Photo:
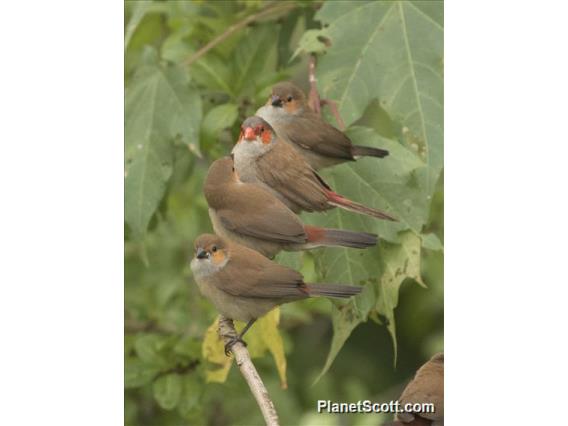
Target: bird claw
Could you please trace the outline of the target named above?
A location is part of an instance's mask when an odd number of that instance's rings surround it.
[[[233,345],[237,343],[238,342],[242,343],[245,347],[247,347],[247,343],[239,337],[237,336],[235,337],[231,337],[229,341],[225,344],[224,349],[225,354],[228,358],[232,350]]]

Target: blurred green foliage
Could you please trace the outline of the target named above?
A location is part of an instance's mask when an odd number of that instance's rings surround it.
[[[379,248],[362,251],[340,249],[317,250],[309,253],[279,255],[277,260],[301,270],[307,281],[347,282],[366,286],[362,294],[345,304],[317,298],[283,306],[279,325],[286,355],[288,389],[283,391],[274,361],[268,354],[254,359],[284,425],[376,425],[389,417],[377,415],[317,415],[316,400],[355,401],[362,399],[382,401],[396,398],[417,368],[435,352],[443,349],[443,84],[443,7],[441,2],[288,1],[126,1],[125,12],[125,423],[131,425],[255,425],[263,423],[258,409],[237,369],[232,368],[225,383],[206,383],[206,371],[211,367],[202,355],[205,332],[218,316],[211,304],[200,295],[188,269],[194,237],[211,229],[201,185],[210,162],[230,152],[242,121],[264,103],[273,83],[289,78],[307,90],[307,58],[310,51],[318,54],[317,78],[320,96],[336,101],[350,137],[356,143],[387,148],[392,154],[384,160],[365,159],[323,171],[324,178],[339,192],[351,198],[394,213],[400,220],[396,225],[340,211],[302,216],[306,222],[377,232],[384,241]],[[221,35],[222,41],[201,55],[200,49]],[[335,122],[324,107],[326,119]]]

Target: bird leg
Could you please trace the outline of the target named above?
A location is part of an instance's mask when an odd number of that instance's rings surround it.
[[[247,344],[246,343],[242,338],[244,335],[254,323],[257,319],[253,319],[249,321],[241,332],[241,333],[236,336],[228,336],[230,340],[226,343],[224,347],[225,355],[228,356],[231,351],[232,346],[238,342],[242,343],[246,348]]]

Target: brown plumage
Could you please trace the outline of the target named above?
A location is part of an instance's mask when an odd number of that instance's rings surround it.
[[[248,322],[247,326],[238,338],[239,341],[256,319],[264,315],[278,305],[289,302],[317,296],[346,298],[357,294],[361,291],[360,287],[332,284],[306,284],[299,272],[271,261],[256,251],[212,234],[203,234],[194,241],[195,256],[191,262],[191,268],[196,282],[202,294],[210,300],[221,314],[227,318]]]
[[[415,413],[407,412],[398,414],[397,419],[398,423],[391,423],[394,425],[422,425],[443,426],[444,420],[444,353],[436,354],[418,370],[414,378],[407,386],[399,399],[402,408],[406,403],[434,403],[435,413]]]
[[[321,228],[304,225],[296,215],[268,190],[259,185],[241,182],[234,170],[233,161],[228,156],[214,162],[211,166],[205,181],[204,191],[209,207],[209,214],[216,233],[224,237],[256,250],[268,257],[272,257],[281,250],[293,251],[309,249],[322,246],[336,246],[356,248],[365,248],[377,244],[377,235],[361,232]]]
[[[350,139],[342,132],[323,120],[320,116],[310,109],[303,91],[291,82],[280,82],[272,88],[272,93],[266,105],[257,110],[256,115],[261,117],[269,123],[280,137],[292,144],[302,153],[313,168],[317,169],[348,161],[353,161],[362,156],[369,156],[383,158],[389,154],[387,150],[370,147],[353,145]]]
[[[350,200],[336,193],[295,149],[280,139],[269,124],[261,118],[255,116],[245,120],[241,127],[241,134],[233,150],[234,161],[236,170],[241,179],[246,182],[262,184],[271,191],[294,212],[307,211],[325,211],[336,207],[377,218],[395,221],[393,217],[376,209],[370,208]]]

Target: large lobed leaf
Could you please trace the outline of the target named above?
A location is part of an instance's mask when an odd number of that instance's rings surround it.
[[[397,223],[376,220],[337,209],[325,215],[304,215],[310,223],[326,226],[375,232],[388,244],[372,250],[332,249],[317,251],[316,264],[322,281],[367,285],[363,293],[345,304],[336,304],[332,312],[334,335],[329,355],[322,373],[326,372],[353,329],[373,311],[381,315],[392,337],[396,356],[394,310],[398,302],[398,288],[407,277],[420,282],[420,252],[423,239],[421,233],[429,218],[430,204],[435,186],[443,166],[443,53],[442,2],[338,1],[325,3],[315,17],[322,22],[322,30],[306,34],[300,45],[301,50],[320,51],[330,44],[325,54],[319,56],[317,72],[318,84],[321,96],[338,102],[340,114],[348,128],[347,133],[355,144],[387,148],[391,154],[383,160],[367,158],[321,171],[324,178],[338,192],[354,200],[390,213],[398,219]],[[378,133],[376,124],[372,128],[356,125],[372,104],[377,101],[393,131]],[[427,240],[429,248],[439,247],[439,240],[431,234]]]
[[[164,68],[156,64],[148,64],[141,67],[127,88],[125,96],[125,219],[135,238],[140,238],[144,235],[149,222],[164,195],[167,183],[172,173],[173,165],[173,144],[175,138],[180,138],[193,152],[198,152],[198,132],[201,119],[201,99],[197,92],[189,86],[189,80],[186,73],[181,68],[175,67]]]
[[[420,171],[420,184],[424,180],[425,196],[431,195],[443,164],[443,29],[442,25],[443,5],[442,1],[424,2],[396,1],[326,2],[315,18],[330,26],[325,29],[325,36],[331,40],[331,46],[318,64],[319,87],[325,96],[338,101],[340,113],[347,126],[359,119],[371,101],[377,98],[395,122],[400,124],[409,147],[414,146],[425,163],[424,170]]]

